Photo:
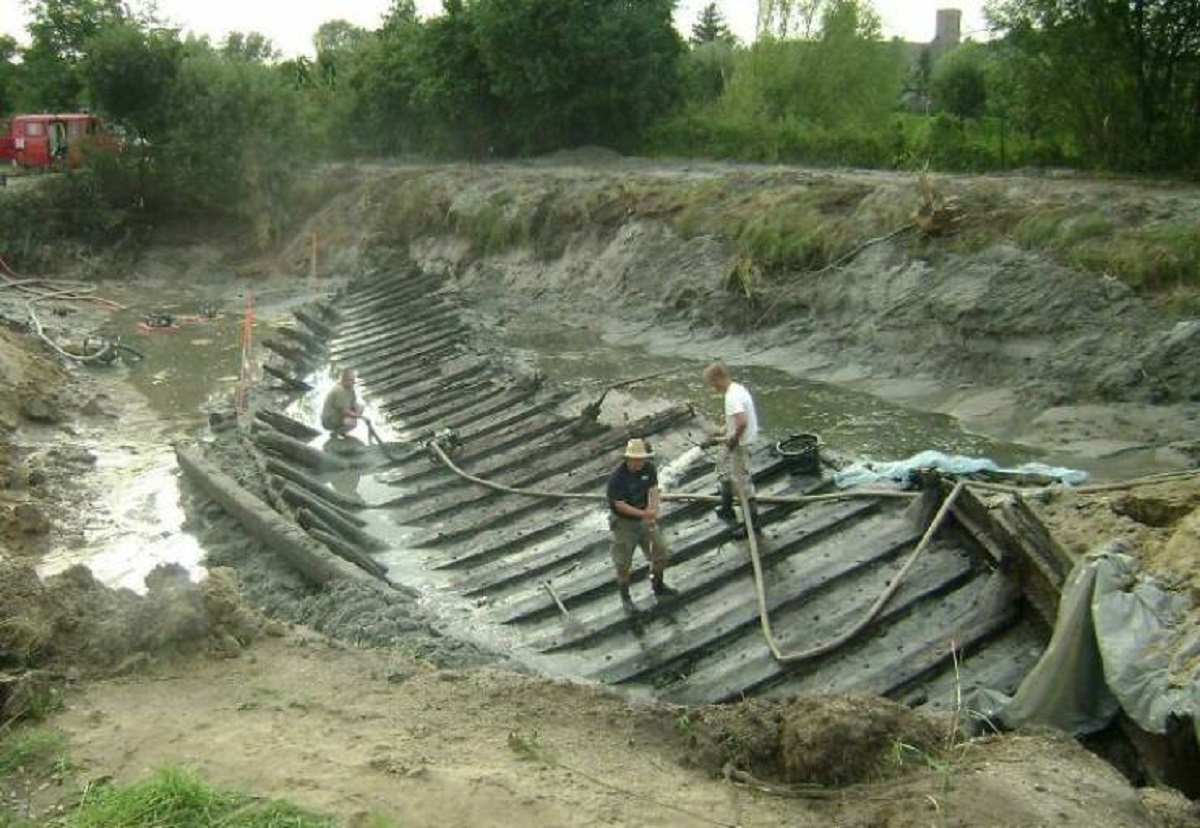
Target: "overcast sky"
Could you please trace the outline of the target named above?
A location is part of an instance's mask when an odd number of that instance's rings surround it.
[[[317,27],[327,20],[341,18],[368,28],[377,27],[381,15],[390,5],[390,0],[159,0],[160,13],[175,24],[220,41],[230,30],[257,31],[266,35],[287,55],[311,51],[311,38]],[[883,20],[885,34],[917,42],[927,42],[934,36],[936,10],[941,7],[956,7],[963,10],[963,34],[983,29],[982,0],[956,3],[952,0],[874,0]],[[733,30],[746,42],[753,39],[756,20],[757,0],[716,0]],[[0,0],[0,31],[24,39],[24,16],[20,0]],[[687,33],[699,10],[708,0],[681,0],[677,17],[681,30]],[[441,7],[441,0],[417,0],[421,13],[436,13]]]

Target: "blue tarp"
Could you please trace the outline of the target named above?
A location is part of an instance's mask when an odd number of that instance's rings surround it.
[[[894,461],[877,461],[865,460],[853,464],[835,474],[834,481],[837,486],[843,488],[886,481],[905,483],[913,482],[918,471],[927,469],[940,471],[950,475],[966,475],[982,472],[1019,475],[1037,475],[1054,479],[1066,485],[1079,485],[1087,481],[1088,474],[1082,471],[1036,463],[1027,463],[1016,467],[1004,468],[989,459],[946,454],[928,449],[904,460]]]

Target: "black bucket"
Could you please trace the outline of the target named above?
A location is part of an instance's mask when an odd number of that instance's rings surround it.
[[[791,474],[806,475],[818,474],[820,470],[820,457],[819,450],[821,443],[818,435],[806,433],[797,433],[777,442],[775,448],[778,455],[784,460],[785,467]]]

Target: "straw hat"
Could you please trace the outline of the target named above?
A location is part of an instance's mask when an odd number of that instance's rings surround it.
[[[628,441],[624,456],[625,458],[634,459],[644,459],[653,456],[653,452],[649,450],[644,440],[635,438]]]

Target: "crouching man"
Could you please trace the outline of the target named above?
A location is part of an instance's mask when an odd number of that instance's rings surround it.
[[[612,535],[611,550],[621,602],[627,610],[635,609],[630,594],[630,571],[635,547],[640,547],[650,563],[652,591],[657,597],[675,596],[678,592],[665,584],[664,575],[670,553],[657,524],[660,508],[660,499],[656,466],[648,459],[653,456],[642,439],[630,439],[627,445],[622,463],[611,474],[607,487],[607,497],[611,513],[609,523]]]
[[[331,389],[324,400],[321,418],[322,426],[335,437],[342,438],[347,437],[356,427],[363,414],[364,406],[357,396],[355,386],[357,376],[354,369],[348,368],[341,373],[340,383]]]

